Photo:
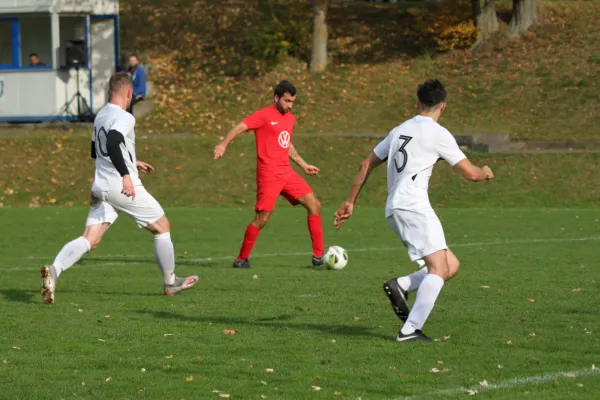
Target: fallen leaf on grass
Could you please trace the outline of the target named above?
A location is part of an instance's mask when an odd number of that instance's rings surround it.
[[[473,396],[479,393],[477,392],[479,391],[475,390],[467,389],[466,392],[468,395]]]
[[[432,368],[428,371],[432,373],[437,373],[441,371],[437,368]]]
[[[85,380],[84,382],[83,380],[81,383],[82,386],[85,386],[86,384]]]
[[[221,394],[220,392],[219,397],[224,398],[230,398],[231,396],[230,394],[222,393]]]
[[[168,334],[163,334],[164,337],[172,336],[175,334],[170,334],[166,333]]]
[[[106,340],[102,339],[99,338],[98,340],[102,342],[106,342]]]
[[[313,386],[310,388],[314,391],[320,391],[321,389],[321,387],[317,386]]]
[[[274,369],[272,368],[266,368],[264,371],[268,373],[273,373],[274,371]]]
[[[253,280],[257,280],[258,279],[258,275],[253,275],[252,278]]]
[[[596,364],[592,364],[591,370],[592,368],[592,370],[596,370],[598,368],[594,365]]]
[[[489,287],[491,286],[483,285],[481,286],[480,287],[480,288],[487,289],[491,288]]]
[[[9,364],[9,361],[5,359],[1,362],[5,365]]]
[[[360,317],[356,316],[354,316],[353,319],[354,322],[356,322],[360,321]]]
[[[498,365],[498,369],[502,369],[505,367],[503,365],[499,364]]]
[[[489,385],[487,381],[488,380],[484,380],[480,382],[479,381],[480,386],[487,388]]]
[[[266,381],[262,381],[261,379],[261,384],[266,385],[267,385],[267,382]]]
[[[19,346],[13,346],[12,349],[19,350],[21,350]]]
[[[222,332],[227,335],[234,335],[238,332],[236,330],[226,329]]]
[[[140,372],[145,373],[146,371],[146,369],[145,368],[141,368],[140,371]]]
[[[168,359],[172,359],[174,357],[171,353],[171,355],[166,355],[165,358]]]
[[[343,393],[340,392],[334,392],[334,396],[339,396]]]
[[[266,399],[268,397],[266,396],[263,394],[262,394],[259,396],[263,399]]]
[[[331,341],[332,343],[336,343],[337,342],[336,339],[332,339]]]
[[[443,364],[445,363],[441,360],[438,360],[437,363],[439,364]]]
[[[528,336],[534,337],[537,335],[533,332],[531,333],[529,333]]]
[[[113,379],[111,377],[107,377],[107,379],[106,377],[104,381],[107,382],[111,381]]]
[[[106,319],[110,318],[110,315],[107,314],[106,316],[105,314],[105,318],[108,318]]]
[[[509,340],[505,343],[508,345],[512,345],[513,344],[512,340]]]
[[[194,376],[189,376],[184,379],[188,382],[190,382],[194,381],[195,377],[194,379]]]
[[[449,336],[444,336],[443,340],[444,339],[445,340],[449,340],[451,337],[451,335],[447,335]]]
[[[81,314],[83,311],[83,309],[79,308],[78,310]]]
[[[576,374],[572,373],[568,373],[567,376],[569,378],[576,378]]]
[[[534,303],[536,300],[533,298],[529,298],[528,301],[532,303]]]
[[[579,387],[583,387],[584,385],[581,383],[577,383],[578,388]]]
[[[581,292],[581,289],[579,288],[576,288],[572,289],[572,292]]]

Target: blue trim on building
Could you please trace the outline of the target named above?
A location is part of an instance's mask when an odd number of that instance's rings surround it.
[[[0,122],[26,123],[37,122],[59,121],[63,122],[68,121],[75,121],[79,119],[75,116],[33,116],[11,117],[4,117],[0,116]]]
[[[52,70],[52,66],[25,66],[17,68],[7,65],[0,65],[0,70],[12,70],[21,72],[26,71],[45,71]]]
[[[13,65],[18,68],[22,67],[21,66],[21,60],[20,37],[20,23],[18,19],[14,19],[12,23],[11,36],[12,34],[12,44],[13,48],[12,49]]]

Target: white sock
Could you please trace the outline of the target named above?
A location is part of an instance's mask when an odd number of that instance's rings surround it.
[[[402,277],[398,278],[397,281],[401,288],[409,293],[411,293],[417,290],[426,276],[427,274],[427,267],[424,267],[419,270],[409,275]]]
[[[415,302],[406,322],[401,330],[402,334],[407,335],[412,333],[416,330],[421,330],[433,308],[436,300],[444,284],[444,280],[440,276],[432,274],[427,274],[423,280],[418,290]]]
[[[82,236],[62,246],[63,247],[56,257],[52,265],[55,267],[57,277],[63,272],[73,265],[85,254],[91,250],[91,246],[87,239]]]
[[[174,270],[175,268],[175,264],[174,247],[169,232],[157,235],[154,236],[154,248],[155,258],[158,265],[163,274],[164,284],[174,284],[175,278]]]

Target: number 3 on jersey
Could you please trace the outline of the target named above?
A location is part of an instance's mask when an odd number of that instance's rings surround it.
[[[398,153],[399,153],[394,159],[395,166],[398,173],[402,172],[406,166],[408,157],[405,148],[408,143],[412,140],[412,137],[402,135],[398,138],[402,141],[402,143],[399,148]]]

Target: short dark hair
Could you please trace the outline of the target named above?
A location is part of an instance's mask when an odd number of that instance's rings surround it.
[[[127,73],[121,72],[117,72],[110,77],[109,84],[109,97],[116,93],[120,92],[123,88],[132,86],[132,82],[131,78]]]
[[[35,56],[36,57],[40,58],[39,57],[37,53],[31,53],[29,56],[30,58]]]
[[[445,101],[447,93],[444,87],[440,81],[436,79],[428,79],[422,84],[418,85],[417,95],[420,102],[423,106],[428,107],[434,107]]]
[[[285,93],[289,93],[292,97],[296,95],[296,89],[293,84],[286,80],[283,80],[276,86],[274,90],[274,94],[278,97],[282,97]]]

